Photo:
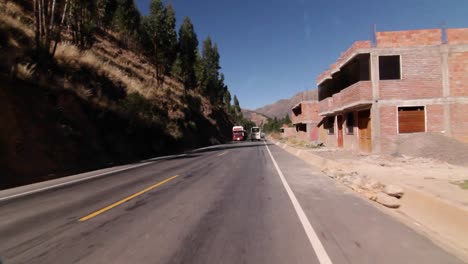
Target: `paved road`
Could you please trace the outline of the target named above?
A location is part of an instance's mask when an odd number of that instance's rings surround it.
[[[201,263],[273,263],[463,263],[428,240],[382,212],[373,205],[349,192],[300,160],[272,144],[246,142],[226,145],[167,160],[162,160],[126,171],[23,197],[0,202],[0,256],[5,263]],[[276,161],[271,160],[270,151]]]

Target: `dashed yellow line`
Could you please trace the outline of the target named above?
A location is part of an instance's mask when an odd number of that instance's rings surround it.
[[[226,151],[217,155],[219,157],[224,155],[228,153],[230,151]]]
[[[92,213],[85,216],[79,219],[80,222],[86,221],[103,213],[126,202],[139,196],[153,189],[178,177],[178,175],[176,175],[155,184],[145,189],[127,197],[112,204]]]

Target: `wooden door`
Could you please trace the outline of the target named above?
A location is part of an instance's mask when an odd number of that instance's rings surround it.
[[[360,151],[371,152],[372,150],[371,129],[371,125],[370,110],[363,110],[365,111],[360,111],[358,114],[358,118],[359,140]]]
[[[338,117],[337,115],[337,121],[338,133],[337,137],[338,142],[337,143],[338,147],[343,147],[343,118],[340,114]]]
[[[424,107],[400,107],[398,113],[398,127],[399,133],[408,133],[421,132],[425,132],[426,128],[425,127],[425,114]]]

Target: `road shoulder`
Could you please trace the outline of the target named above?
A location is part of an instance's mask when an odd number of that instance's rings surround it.
[[[446,252],[447,248],[441,249],[419,232],[415,232],[413,227],[409,228],[408,222],[404,225],[393,217],[389,217],[383,208],[368,201],[324,175],[317,167],[312,167],[304,161],[295,157],[300,151],[296,149],[291,149],[287,152],[275,145],[271,146],[273,155],[278,156],[278,163],[285,173],[286,177],[313,225],[324,241],[325,247],[331,250],[331,258],[335,263],[337,258],[344,261],[348,258],[359,259],[360,263],[381,263],[387,261],[377,252],[383,248],[395,256],[392,261],[402,258],[396,263],[408,263],[408,260],[414,259],[415,263],[460,263]],[[363,249],[361,256],[356,255],[356,247]],[[329,239],[336,242],[332,244]]]

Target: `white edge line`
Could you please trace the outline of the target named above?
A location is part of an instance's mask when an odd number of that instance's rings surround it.
[[[69,185],[75,183],[88,180],[91,179],[100,177],[118,172],[119,172],[151,164],[151,162],[147,162],[145,163],[144,163],[133,166],[120,169],[99,174],[86,177],[66,182],[54,185],[41,188],[16,194],[0,198],[0,202],[3,201],[28,195],[48,190],[63,186]]]
[[[309,221],[306,215],[293,192],[280,169],[266,143],[264,142],[267,150],[272,160],[274,165],[285,188],[302,225],[314,251],[320,263],[321,264],[333,264],[322,244],[315,231]]]

